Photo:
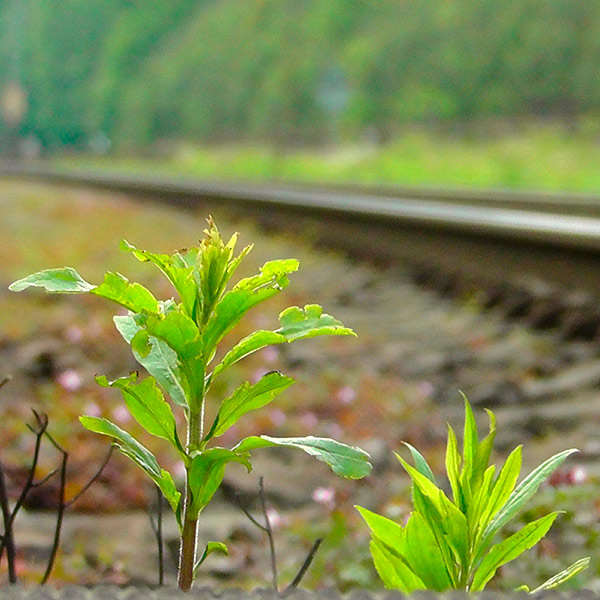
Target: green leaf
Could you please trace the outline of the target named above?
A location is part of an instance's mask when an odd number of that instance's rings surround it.
[[[188,408],[187,381],[182,371],[179,360],[175,352],[162,340],[153,337],[147,341],[147,352],[141,353],[132,347],[133,354],[137,361],[150,373],[169,395],[176,404]],[[137,324],[133,315],[126,316],[115,316],[113,320],[119,332],[130,345],[136,335],[144,329]]]
[[[373,538],[370,544],[370,549],[375,568],[386,588],[391,589],[397,589],[407,594],[420,589],[426,589],[425,585],[415,573],[397,556],[377,538]]]
[[[281,286],[283,282],[287,286],[287,275],[298,270],[299,264],[298,260],[294,259],[278,259],[269,261],[262,266],[258,275],[243,279],[236,284],[233,289],[245,289],[255,291],[266,286]]]
[[[219,553],[228,556],[229,552],[228,548],[225,544],[221,542],[209,541],[206,545],[200,559],[195,564],[193,574],[194,578],[196,577],[198,569],[210,554]]]
[[[153,454],[126,431],[104,418],[85,416],[80,416],[79,420],[85,428],[96,433],[108,436],[116,440],[118,445],[126,450],[129,457],[145,470],[152,477],[160,477],[161,470]]]
[[[104,418],[82,416],[78,418],[86,429],[113,438],[120,451],[127,456],[147,473],[158,486],[170,504],[177,517],[179,513],[178,509],[181,495],[177,490],[169,472],[160,468],[154,455],[130,434]]]
[[[31,287],[40,287],[51,293],[87,293],[92,291],[96,286],[89,283],[82,278],[75,269],[68,267],[63,268],[49,269],[41,271],[19,280],[12,283],[9,287],[10,291],[19,292]]]
[[[123,239],[120,244],[121,249],[132,253],[140,262],[150,262],[157,266],[169,280],[178,292],[187,315],[193,317],[194,313],[194,309],[197,299],[197,289],[193,274],[193,267],[188,266],[179,252],[171,256],[164,254],[158,254],[139,249],[129,243]]]
[[[433,484],[437,485],[434,475],[426,460],[420,452],[410,444],[406,442],[403,442],[405,446],[409,449],[413,458],[416,467],[419,472],[430,480]]]
[[[514,490],[521,468],[522,459],[521,452],[522,447],[518,446],[509,456],[499,474],[488,497],[486,509],[482,517],[482,521],[486,526],[493,517],[506,503]]]
[[[511,494],[507,501],[500,511],[496,513],[492,520],[485,529],[481,543],[481,547],[485,550],[496,533],[509,521],[516,515],[530,498],[535,494],[542,482],[546,480],[562,463],[566,458],[574,453],[579,451],[575,449],[568,449],[551,457],[531,472],[517,487]],[[482,558],[479,554],[476,559]]]
[[[488,581],[493,577],[499,567],[509,562],[517,557],[526,550],[534,546],[538,541],[544,537],[558,515],[558,512],[554,512],[526,525],[520,530],[492,548],[483,560],[481,564],[475,573],[469,591],[473,592],[483,590]]]
[[[443,591],[453,586],[451,577],[447,570],[444,559],[435,536],[424,517],[417,512],[413,512],[410,517],[406,526],[405,550],[403,554],[412,571],[419,576],[428,589]]]
[[[91,290],[92,294],[103,297],[116,303],[135,313],[141,312],[144,310],[151,312],[157,312],[159,307],[158,302],[151,292],[139,283],[130,283],[128,279],[118,273],[108,272],[105,276],[103,283]]]
[[[294,383],[294,379],[283,375],[278,372],[271,372],[262,377],[256,384],[252,385],[247,382],[243,383],[231,396],[223,401],[216,418],[205,440],[222,435],[245,414],[268,404],[278,395]]]
[[[493,412],[487,409],[485,409],[490,421],[488,435],[480,442],[477,456],[475,469],[479,473],[485,472],[487,470],[496,434],[496,418]]]
[[[203,333],[203,340],[207,353],[214,348],[229,331],[238,324],[242,317],[252,308],[263,301],[271,297],[279,292],[279,288],[271,287],[255,291],[248,289],[235,289],[228,292],[221,299],[216,306],[213,314],[206,326]]]
[[[431,504],[437,514],[437,520],[430,510],[423,511],[423,516],[428,517],[432,531],[440,531],[442,535],[438,535],[439,544],[446,543],[450,545],[459,557],[464,566],[467,562],[467,549],[468,525],[466,517],[447,497],[444,492],[427,478],[396,454],[397,457],[413,481],[414,485]],[[439,522],[433,523],[431,518]]]
[[[359,506],[355,506],[365,521],[373,536],[378,538],[385,544],[400,553],[404,553],[405,532],[401,525],[385,517]]]
[[[263,435],[259,437],[253,436],[244,439],[233,449],[239,452],[246,452],[257,448],[277,446],[298,448],[330,466],[336,474],[346,478],[358,479],[369,475],[372,466],[369,462],[369,455],[359,448],[349,446],[328,438],[319,438],[311,436],[294,438],[275,438]]]
[[[535,589],[529,592],[533,594],[541,591],[555,588],[570,579],[589,566],[590,558],[586,557],[577,561],[564,570],[554,576]]]
[[[193,456],[188,474],[188,483],[192,496],[192,501],[187,514],[188,518],[194,519],[209,502],[221,483],[224,476],[226,465],[231,462],[237,462],[243,464],[250,472],[251,466],[244,452],[215,447],[201,452]]]
[[[447,474],[452,490],[455,504],[465,513],[466,507],[461,489],[459,476],[461,460],[460,455],[458,451],[458,447],[456,435],[452,428],[448,423],[448,437],[445,461]]]
[[[214,368],[211,380],[213,380],[223,371],[235,363],[249,355],[265,347],[286,342],[286,338],[282,335],[271,331],[260,330],[251,334],[244,338],[237,344],[225,355],[220,363]]]
[[[324,335],[351,335],[356,336],[355,332],[351,329],[344,327],[342,323],[330,315],[322,313],[322,307],[316,304],[307,305],[302,309],[296,306],[290,307],[285,310],[279,315],[280,327],[276,332],[284,336],[288,342]]]
[[[462,491],[466,504],[470,503],[472,487],[478,476],[476,470],[479,445],[477,428],[472,409],[465,395],[461,393],[464,399],[465,413],[465,418],[463,440],[463,466],[460,478]]]
[[[135,373],[128,377],[125,377],[109,382],[105,376],[97,377],[96,382],[103,387],[111,387],[120,389],[130,412],[137,422],[149,433],[170,442],[187,462],[187,456],[178,437],[175,419],[170,406],[165,400],[161,391],[157,386],[154,378],[149,377],[136,384],[137,374]]]

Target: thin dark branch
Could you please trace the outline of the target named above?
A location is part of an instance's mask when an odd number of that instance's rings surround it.
[[[33,483],[32,483],[31,487],[34,488],[40,487],[49,481],[58,471],[58,469],[55,469],[52,471],[40,480]]]
[[[5,482],[4,471],[0,462],[0,507],[4,523],[4,533],[2,537],[2,548],[6,547],[9,583],[13,584],[17,584],[17,578],[15,564],[15,548],[13,534],[12,522]],[[2,556],[0,552],[0,561]]]
[[[244,513],[251,522],[260,529],[265,532],[267,532],[267,528],[256,520],[250,513],[245,506],[242,501],[238,493],[234,491],[234,496],[239,505],[239,506]]]
[[[314,543],[305,560],[293,581],[289,585],[284,591],[288,591],[297,587],[309,568],[312,563],[317,552],[320,546],[323,541],[323,538],[319,538]]]
[[[277,565],[275,547],[271,524],[267,513],[264,489],[264,478],[261,476],[259,480],[259,493],[263,512],[265,520],[265,525],[267,536],[269,541],[271,558],[271,564],[273,583],[273,587],[276,592],[278,591],[278,580]]]
[[[107,454],[104,460],[101,465],[93,476],[81,489],[70,501],[65,504],[65,509],[71,506],[82,496],[101,475],[111,458],[114,447],[115,446],[111,445]]]
[[[64,514],[66,507],[65,500],[66,474],[68,458],[68,454],[54,439],[46,430],[45,434],[52,445],[62,454],[62,458],[60,470],[60,483],[59,502],[57,512],[57,517],[53,543],[51,553],[48,562],[46,570],[40,582],[41,585],[47,583],[54,566],[58,551]]]
[[[153,515],[154,506],[152,501],[147,508],[147,512],[151,526],[157,542],[157,550],[159,573],[159,586],[164,585],[164,554],[163,531],[163,495],[160,489],[157,486],[156,490],[157,496],[156,508],[157,512],[157,517],[156,522]]]
[[[32,410],[38,425],[37,429],[28,424],[29,429],[35,434],[36,440],[34,452],[32,460],[25,483],[9,517],[9,528],[12,532],[12,526],[16,517],[22,506],[29,492],[34,486],[34,482],[35,472],[37,468],[43,435],[45,434],[48,424],[48,420],[47,415],[41,415],[33,409]],[[0,560],[3,552],[8,540],[4,540],[0,545]]]
[[[11,380],[11,376],[6,376],[0,379],[0,388],[1,388],[5,385]]]

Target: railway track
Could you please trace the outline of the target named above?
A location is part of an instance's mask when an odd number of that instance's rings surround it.
[[[87,187],[145,197],[187,208],[203,204],[207,210],[223,210],[234,219],[253,218],[267,230],[299,232],[309,237],[314,247],[333,247],[355,258],[372,262],[387,274],[400,272],[442,300],[438,305],[395,282],[391,288],[367,277],[360,301],[353,297],[356,281],[347,287],[343,271],[336,274],[332,300],[341,304],[337,312],[362,310],[365,326],[379,315],[384,324],[391,310],[414,323],[410,327],[402,324],[378,332],[385,353],[393,354],[397,338],[406,335],[416,343],[407,353],[408,375],[446,383],[450,391],[462,386],[478,402],[509,407],[505,421],[539,434],[554,425],[568,429],[591,416],[600,400],[600,307],[600,197],[546,195],[526,193],[432,191],[433,200],[423,190],[306,186],[277,184],[182,181],[176,179],[92,172],[71,172],[45,168],[2,165],[0,175],[62,185]],[[486,321],[501,329],[504,322],[538,336],[535,342],[549,348],[543,357],[532,351],[523,360],[531,375],[517,385],[514,367],[508,380],[501,372],[513,358],[507,355],[524,350],[506,332],[489,334],[497,340],[478,355],[471,340],[478,327],[486,327]],[[445,322],[456,317],[445,298],[459,298],[482,310],[482,317],[473,318],[468,312],[455,320],[463,325],[446,329],[445,344],[440,345],[438,332],[428,333],[429,309]],[[479,362],[487,375],[477,384]],[[572,395],[583,394],[573,411]],[[534,407],[548,405],[543,415]],[[549,405],[547,400],[556,398],[558,403]]]

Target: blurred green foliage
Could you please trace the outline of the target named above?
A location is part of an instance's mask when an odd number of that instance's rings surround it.
[[[160,140],[178,138],[207,141],[242,139],[305,143],[357,138],[367,135],[382,141],[395,135],[404,122],[528,115],[554,115],[568,119],[580,113],[594,113],[600,107],[599,47],[600,3],[559,0],[428,0],[353,0],[171,0],[165,3],[158,0],[0,0],[0,88],[18,77],[28,93],[29,110],[21,126],[21,135],[35,134],[47,148],[88,145],[102,131],[117,148],[141,148]]]

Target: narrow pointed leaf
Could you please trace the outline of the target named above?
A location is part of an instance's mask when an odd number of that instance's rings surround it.
[[[378,538],[385,544],[400,553],[404,553],[404,548],[405,532],[401,525],[381,515],[359,506],[355,506],[369,528],[373,536]]]
[[[259,437],[253,436],[244,439],[233,449],[239,452],[244,452],[259,448],[277,446],[298,448],[324,462],[338,475],[352,479],[357,479],[368,476],[373,466],[369,463],[369,455],[362,449],[346,445],[328,438],[319,438],[311,436],[294,438],[276,438],[264,435]]]
[[[234,287],[234,290],[239,289],[246,289],[254,291],[266,286],[278,285],[287,275],[298,270],[299,264],[298,260],[294,259],[279,259],[266,262],[260,269],[260,274],[240,280]]]
[[[555,588],[567,581],[589,566],[590,556],[577,561],[545,582],[541,585],[530,592],[533,594],[541,591]]]
[[[271,372],[262,377],[255,385],[245,382],[231,396],[223,401],[213,425],[204,440],[222,435],[245,414],[269,404],[278,395],[294,383],[294,378],[286,377],[278,372]]]
[[[575,449],[568,449],[551,457],[531,472],[517,487],[512,493],[503,507],[493,518],[485,530],[481,544],[483,548],[487,547],[494,536],[502,527],[516,515],[531,497],[535,494],[542,482],[546,480],[562,463],[566,458],[574,453],[579,451]]]
[[[445,464],[448,478],[452,489],[455,504],[465,513],[466,510],[459,479],[461,459],[458,451],[458,447],[456,435],[452,428],[448,423],[448,437],[445,460]]]
[[[404,557],[414,573],[418,575],[428,589],[443,591],[452,587],[452,580],[446,568],[444,558],[441,553],[435,536],[424,517],[417,512],[413,512],[406,526],[405,549]]]
[[[9,287],[10,291],[19,292],[31,287],[40,287],[50,293],[87,293],[92,291],[96,286],[84,280],[75,269],[68,267],[63,268],[47,269],[28,276],[12,283]]]
[[[417,590],[426,589],[425,585],[415,573],[397,556],[392,553],[389,548],[382,543],[378,538],[373,538],[370,544],[370,549],[375,568],[386,588],[391,589],[396,589],[408,594]]]
[[[108,272],[105,276],[103,283],[91,290],[92,294],[108,299],[124,307],[133,312],[138,313],[143,311],[154,312],[158,312],[158,302],[151,292],[139,283],[130,283],[128,279],[118,273]]]
[[[423,475],[428,479],[435,485],[437,485],[434,475],[426,460],[420,452],[415,448],[411,444],[404,442],[404,444],[409,450],[414,460],[416,469]]]
[[[534,546],[538,541],[544,537],[558,515],[558,512],[554,512],[526,525],[520,530],[502,542],[493,547],[485,557],[474,575],[473,581],[470,587],[471,592],[479,591],[483,589],[488,581],[493,577],[499,567],[509,562],[517,557],[526,550]]]

